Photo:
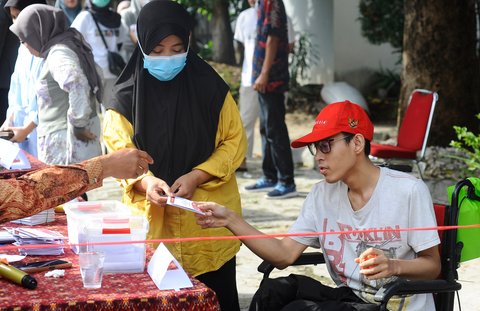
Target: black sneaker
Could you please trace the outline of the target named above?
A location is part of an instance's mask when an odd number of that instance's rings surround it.
[[[246,185],[244,189],[247,191],[254,192],[265,191],[269,191],[273,190],[276,184],[276,182],[262,178],[260,179],[258,179],[255,184],[247,186]]]

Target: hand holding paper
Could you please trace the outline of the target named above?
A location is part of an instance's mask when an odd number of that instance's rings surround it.
[[[168,205],[176,206],[177,207],[203,215],[205,215],[205,213],[193,205],[193,201],[179,197],[175,197],[169,196],[167,202]]]

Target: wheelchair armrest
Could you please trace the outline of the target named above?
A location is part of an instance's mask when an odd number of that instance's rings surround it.
[[[396,295],[401,296],[411,295],[415,294],[432,293],[439,293],[452,292],[457,291],[461,289],[461,284],[455,281],[449,281],[440,279],[434,280],[408,280],[400,278],[385,285],[379,289],[375,295],[375,301],[380,302],[385,305],[391,297]]]
[[[320,252],[310,252],[308,253],[304,253],[299,256],[296,261],[291,264],[291,266],[304,265],[308,265],[313,264],[313,265],[325,263],[324,255]],[[263,278],[268,278],[270,274],[275,268],[275,266],[269,262],[265,261],[264,261],[258,266],[257,271],[258,271],[264,274]]]

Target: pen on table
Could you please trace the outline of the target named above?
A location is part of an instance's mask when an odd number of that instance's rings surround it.
[[[37,282],[35,278],[24,272],[12,266],[5,260],[0,260],[0,276],[1,276],[14,282],[28,289],[35,289],[37,286]]]

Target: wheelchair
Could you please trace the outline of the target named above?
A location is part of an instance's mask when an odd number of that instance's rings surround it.
[[[440,247],[441,263],[442,269],[439,278],[432,280],[411,280],[400,278],[386,284],[378,290],[375,296],[375,300],[380,304],[380,310],[387,310],[387,302],[394,296],[404,296],[416,294],[432,293],[434,297],[436,309],[438,311],[454,311],[455,295],[462,287],[458,280],[458,274],[457,269],[459,268],[463,243],[457,240],[457,229],[451,229],[449,230],[439,230],[439,234],[441,241]],[[459,195],[460,191],[463,187],[467,187],[467,192],[471,199],[480,200],[475,194],[475,188],[469,180],[465,179],[457,183],[452,195],[451,205],[434,204],[435,213],[438,226],[456,226],[458,223],[458,219],[460,207],[459,202]],[[291,266],[308,265],[315,265],[325,263],[325,258],[321,252],[309,252],[301,255]],[[264,261],[258,266],[257,270],[263,274],[263,278],[268,278],[270,274],[275,268],[271,263]]]

